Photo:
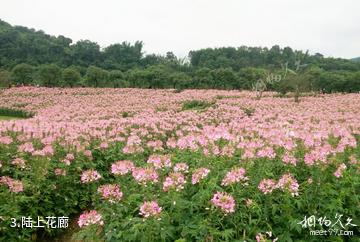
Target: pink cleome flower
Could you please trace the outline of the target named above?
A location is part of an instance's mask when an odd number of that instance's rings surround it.
[[[0,144],[3,144],[8,145],[12,143],[13,141],[13,139],[11,137],[7,136],[1,137],[0,135]]]
[[[106,149],[110,146],[109,145],[107,142],[103,142],[100,144],[100,148],[102,149]]]
[[[66,176],[66,170],[59,168],[55,168],[54,171],[55,175],[60,176]]]
[[[132,171],[135,167],[132,161],[128,160],[121,160],[112,164],[111,169],[111,173],[115,174],[116,175],[124,175]]]
[[[182,173],[176,172],[178,173],[172,173],[167,177],[163,183],[163,190],[166,191],[173,189],[177,191],[182,190],[184,187],[184,185],[186,182],[184,175]]]
[[[170,156],[164,155],[152,155],[148,158],[147,162],[148,164],[152,164],[153,165],[155,169],[160,169],[166,167],[171,167],[171,161],[169,157]]]
[[[84,183],[88,183],[98,180],[102,177],[96,170],[90,169],[85,171],[84,171],[81,176],[81,182]]]
[[[226,186],[231,185],[238,182],[243,181],[247,181],[248,179],[249,178],[245,176],[246,170],[243,168],[234,168],[226,174],[226,175],[222,181],[221,185]]]
[[[103,199],[107,200],[112,203],[114,203],[122,199],[123,194],[120,190],[120,189],[119,185],[115,184],[106,184],[108,185],[103,185],[98,188],[98,192],[101,194]]]
[[[272,239],[272,232],[270,231],[268,232],[266,232],[265,235],[261,233],[258,233],[256,236],[256,242],[269,242],[267,241],[273,242],[277,242],[278,240],[278,238]]]
[[[295,157],[292,154],[286,153],[283,156],[282,161],[283,159],[284,164],[290,164],[296,166],[297,161]]]
[[[151,148],[156,151],[157,150],[163,150],[163,142],[160,140],[155,140],[153,141],[149,141],[147,144],[147,146]]]
[[[355,165],[358,163],[358,162],[355,156],[353,155],[349,157],[350,163],[350,164]]]
[[[156,201],[145,201],[140,207],[140,212],[139,214],[146,218],[150,217],[157,216],[161,213],[162,209],[158,204]]]
[[[226,214],[235,212],[235,202],[234,198],[230,195],[224,192],[216,192],[211,200],[211,203],[217,207],[219,207],[222,211],[226,213]]]
[[[82,213],[79,218],[78,220],[78,224],[80,228],[81,227],[87,226],[93,224],[97,224],[102,225],[104,224],[102,218],[101,214],[99,214],[96,210],[92,210],[87,212],[87,211]]]
[[[22,169],[24,169],[26,165],[26,163],[24,159],[21,158],[17,158],[15,159],[11,162],[12,164],[13,165],[14,165]]]
[[[347,167],[343,162],[342,165],[341,163],[335,172],[334,171],[334,176],[338,178],[342,177],[344,175],[342,174],[343,172]]]
[[[263,179],[259,184],[258,189],[259,187],[259,190],[265,194],[271,193],[276,187],[276,182],[272,179]]]
[[[262,149],[258,150],[259,151],[255,154],[259,157],[262,158],[267,158],[272,159],[276,157],[276,154],[273,148],[271,147],[263,147]]]
[[[174,167],[174,172],[182,172],[187,173],[189,168],[189,166],[185,163],[177,163]]]
[[[91,150],[84,150],[83,154],[91,160],[92,158],[92,154]]]
[[[75,158],[74,154],[70,153],[68,153],[65,158],[70,161],[74,160]]]
[[[155,169],[153,168],[144,168],[138,167],[140,168],[134,168],[132,171],[132,175],[137,182],[144,185],[149,182],[152,183],[158,182],[158,175]]]
[[[23,183],[20,181],[13,179],[10,177],[6,176],[2,176],[1,178],[0,176],[0,184],[2,184],[7,185],[10,191],[10,192],[17,193],[22,192],[23,190]]]
[[[192,175],[192,184],[196,184],[201,180],[207,177],[210,172],[210,170],[206,168],[199,168],[195,170]]]
[[[18,152],[27,152],[31,153],[35,150],[32,143],[31,142],[27,142],[19,146],[18,150],[20,151]]]
[[[284,174],[279,180],[276,186],[278,188],[289,191],[292,195],[293,196],[297,196],[299,195],[298,192],[299,185],[296,179],[289,173],[288,174]]]

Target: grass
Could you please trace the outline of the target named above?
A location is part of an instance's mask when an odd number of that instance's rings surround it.
[[[247,108],[243,107],[245,108],[241,108],[248,117],[252,116],[255,111],[255,109],[251,107],[245,107]]]
[[[220,99],[228,99],[243,98],[240,96],[232,95],[228,96],[222,95],[218,95],[214,98],[222,100]]]
[[[0,121],[7,120],[14,120],[23,119],[19,117],[7,116],[1,116],[0,114]]]
[[[190,100],[192,101],[187,101],[183,102],[182,106],[182,110],[203,110],[208,108],[214,105],[216,103],[214,102],[210,102],[199,100]]]
[[[29,118],[33,117],[34,114],[29,112],[18,109],[7,108],[5,107],[0,107],[0,120],[4,120],[19,119]]]

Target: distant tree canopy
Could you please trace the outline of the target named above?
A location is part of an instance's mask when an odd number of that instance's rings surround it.
[[[44,64],[39,67],[38,74],[38,79],[41,85],[46,87],[50,87],[59,86],[61,82],[60,83],[61,77],[61,70],[57,65],[53,64]]]
[[[12,70],[11,78],[14,83],[19,84],[31,84],[33,81],[35,68],[31,65],[24,63],[23,63],[15,66]]]
[[[297,60],[307,64],[307,68],[301,75],[293,76],[289,75],[280,82],[267,85],[267,89],[284,93],[291,91],[356,92],[360,91],[360,62],[358,57],[351,60],[336,58],[328,58],[318,53],[311,55],[305,52],[286,47],[282,48],[276,44],[270,48],[241,46],[237,48],[231,47],[199,49],[189,52],[188,58],[180,59],[170,51],[164,55],[144,54],[143,49],[143,42],[139,41],[133,43],[125,42],[112,44],[104,48],[89,40],[81,40],[74,43],[71,39],[61,35],[56,37],[43,32],[20,26],[13,26],[0,20],[0,86],[19,85],[68,86],[118,87],[171,88],[179,89],[190,88],[247,89],[252,89],[255,83],[272,73],[282,72],[284,65],[290,69],[294,69]]]
[[[76,68],[72,67],[67,67],[69,68],[65,68],[62,72],[62,84],[63,86],[67,86],[71,87],[79,85],[81,81],[81,76],[79,72]]]

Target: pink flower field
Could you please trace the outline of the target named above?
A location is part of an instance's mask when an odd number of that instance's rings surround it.
[[[39,227],[13,227],[11,217],[21,222],[21,216],[32,217],[35,226],[38,217],[67,216],[78,225],[71,233],[74,241],[300,241],[318,241],[319,237],[311,236],[310,230],[334,229],[354,232],[346,236],[338,237],[331,235],[324,237],[330,241],[340,240],[355,241],[360,223],[360,164],[360,94],[331,94],[302,97],[298,104],[289,98],[280,98],[269,92],[259,100],[253,92],[209,90],[186,90],[178,93],[173,90],[71,88],[67,89],[22,87],[0,90],[0,107],[26,111],[34,114],[32,118],[0,121],[0,234],[4,241],[30,241],[34,237],[51,240],[69,232],[65,229],[51,230]],[[312,216],[316,218],[315,224],[303,220]],[[325,217],[330,223],[320,223]]]

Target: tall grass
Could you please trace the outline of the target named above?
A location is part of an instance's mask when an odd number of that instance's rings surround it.
[[[5,107],[0,107],[0,116],[12,117],[19,118],[30,118],[34,116],[34,114],[33,113],[18,109],[7,108]]]

